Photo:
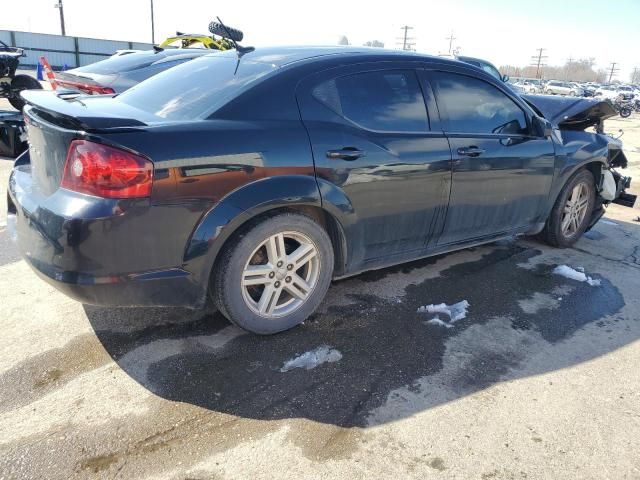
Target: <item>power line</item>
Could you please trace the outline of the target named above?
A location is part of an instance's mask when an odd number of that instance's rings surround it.
[[[413,41],[414,37],[408,37],[408,32],[414,28],[406,25],[400,28],[404,31],[403,36],[398,39],[398,44],[402,44],[402,50],[412,50],[415,44]]]
[[[545,60],[549,57],[542,54],[547,49],[543,48],[539,48],[538,50],[537,48],[537,55],[531,57],[531,61],[534,62],[530,65],[532,66],[536,66],[536,78],[541,78],[540,70],[542,66],[543,68],[547,64],[542,62]]]
[[[454,36],[453,30],[450,34],[450,36],[445,38],[447,40],[449,40],[449,55],[450,53],[451,55],[453,39],[454,40],[458,39]]]
[[[619,68],[616,68],[617,62],[612,62],[610,71],[608,83],[611,83],[611,81],[613,77],[613,75],[619,71]]]

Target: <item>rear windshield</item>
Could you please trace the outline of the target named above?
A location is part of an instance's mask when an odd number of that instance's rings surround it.
[[[152,77],[133,87],[117,97],[121,102],[164,119],[175,120],[190,120],[205,117],[221,107],[231,99],[248,88],[259,79],[276,70],[276,65],[242,60],[234,54],[210,54],[184,63]]]

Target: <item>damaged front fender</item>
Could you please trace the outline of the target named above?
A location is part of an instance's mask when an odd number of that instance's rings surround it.
[[[553,139],[556,144],[557,161],[555,186],[550,197],[554,202],[567,180],[578,169],[588,167],[594,175],[599,195],[599,205],[605,205],[611,202],[633,207],[636,197],[625,192],[631,181],[631,177],[625,177],[614,169],[627,167],[628,163],[621,141],[604,133],[604,121],[618,114],[612,103],[606,99],[563,98],[559,97],[525,95],[523,97],[538,114],[548,120],[554,127]],[[594,223],[602,215],[602,211],[594,212]],[[595,128],[592,133],[585,130],[591,127]],[[606,187],[607,193],[603,195]]]

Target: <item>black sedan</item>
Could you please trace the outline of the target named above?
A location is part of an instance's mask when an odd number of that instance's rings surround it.
[[[606,135],[582,131],[592,125],[602,133],[602,120],[616,113],[607,103],[576,99],[547,99],[539,109],[513,93],[504,83],[476,67],[445,59],[404,52],[346,48],[281,48],[209,54],[162,73],[119,95],[69,98],[49,92],[27,92],[25,113],[30,147],[15,163],[9,186],[9,223],[25,259],[41,277],[80,302],[104,305],[203,307],[209,297],[230,320],[246,330],[262,334],[276,333],[299,324],[318,307],[333,279],[520,234],[541,234],[552,246],[572,245],[603,214],[603,206],[612,201],[633,204],[633,197],[623,192],[630,182],[612,168],[627,165],[619,143]]]

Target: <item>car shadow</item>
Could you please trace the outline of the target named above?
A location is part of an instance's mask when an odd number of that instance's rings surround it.
[[[557,370],[603,355],[637,339],[639,328],[632,328],[624,335],[610,335],[613,323],[627,322],[620,313],[625,304],[622,294],[608,279],[597,276],[599,287],[572,280],[551,273],[555,265],[536,261],[544,248],[533,243],[511,241],[431,258],[335,282],[321,311],[294,330],[268,337],[245,334],[228,323],[220,313],[202,313],[179,309],[119,309],[85,306],[86,313],[101,343],[118,365],[144,387],[163,398],[252,419],[304,418],[344,427],[369,426],[401,418],[478,391],[505,380]],[[467,317],[448,327],[427,322],[435,315],[416,312],[421,305],[442,303],[452,304],[466,299],[470,305]],[[325,363],[308,370],[301,368],[283,371],[285,361],[325,344],[342,353],[340,361]],[[597,331],[586,348],[571,342],[575,331],[591,326]]]

